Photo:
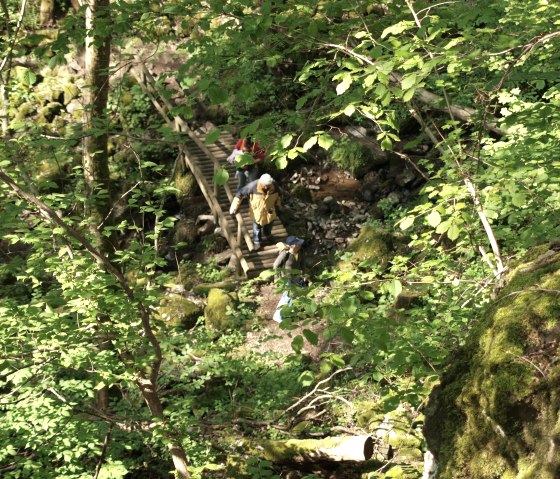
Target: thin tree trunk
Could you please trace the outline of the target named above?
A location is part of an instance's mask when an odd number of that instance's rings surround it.
[[[84,122],[85,132],[83,144],[83,160],[84,176],[87,192],[86,215],[91,220],[90,229],[100,245],[104,245],[104,249],[110,248],[102,234],[103,227],[109,222],[108,216],[111,209],[110,187],[107,144],[108,140],[106,112],[109,89],[109,72],[111,37],[108,30],[110,23],[110,11],[109,0],[89,0],[86,14],[85,83],[84,90]]]
[[[491,225],[486,216],[482,207],[479,194],[468,173],[464,171],[456,158],[455,158],[460,174],[473,202],[476,211],[482,224],[491,246],[494,254],[496,264],[494,269],[497,276],[500,277],[504,270],[504,268],[499,247]],[[442,155],[446,152],[440,145],[440,143],[433,132],[424,121],[417,108],[411,105],[410,114],[416,119],[432,142]]]
[[[0,7],[2,10],[5,26],[5,37],[9,40],[6,55],[0,60],[0,119],[2,127],[2,136],[7,138],[8,132],[8,97],[6,89],[10,79],[10,73],[12,62],[12,53],[18,33],[21,28],[27,4],[27,0],[22,0],[16,26],[12,31],[8,6],[6,0],[0,0]]]
[[[7,96],[6,87],[1,76],[0,77],[0,114],[2,133],[2,138],[7,138],[8,132],[8,114],[7,110],[8,100]]]
[[[148,406],[152,414],[153,418],[163,422],[165,421],[162,404],[158,393],[157,393],[155,384],[151,380],[144,378],[138,378],[137,383]],[[168,447],[176,470],[180,479],[189,479],[190,475],[187,468],[188,462],[185,452],[181,445],[176,442],[176,438],[168,438],[169,440]]]

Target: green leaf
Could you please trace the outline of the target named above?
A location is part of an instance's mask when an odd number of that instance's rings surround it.
[[[212,104],[220,104],[225,103],[228,97],[227,93],[223,88],[214,86],[208,89],[208,96]]]
[[[400,223],[399,226],[403,231],[409,228],[414,222],[415,218],[411,216],[407,216],[409,217],[405,217]]]
[[[512,193],[511,198],[512,204],[517,207],[522,207],[526,206],[526,197],[523,193],[519,192],[517,192],[513,194]]]
[[[438,211],[434,209],[431,212],[426,218],[427,221],[429,225],[435,228],[441,223],[441,216],[438,212]]]
[[[205,141],[206,144],[211,144],[216,142],[220,136],[221,134],[221,130],[217,129],[215,129],[207,135]]]
[[[235,160],[236,161],[236,165],[239,169],[245,166],[254,164],[254,159],[252,155],[250,153],[246,152],[247,153],[241,153],[243,154],[237,156]]]
[[[371,87],[376,80],[377,78],[377,73],[374,73],[369,75],[364,79],[363,84],[364,86],[368,88]]]
[[[317,136],[313,136],[310,138],[304,143],[303,148],[304,151],[308,151],[311,148],[317,143],[318,139],[318,137]]]
[[[359,294],[361,298],[367,301],[372,301],[374,298],[375,300],[375,295],[370,291],[360,290]]]
[[[289,147],[292,141],[293,137],[293,135],[289,134],[285,134],[281,139],[281,145],[284,149]]]
[[[460,228],[459,227],[456,223],[452,222],[448,230],[447,231],[447,235],[452,241],[456,240],[459,236],[460,232]]]
[[[385,38],[388,34],[397,35],[409,29],[414,27],[414,22],[410,21],[402,21],[400,22],[387,28],[381,33],[381,38]]]
[[[381,142],[380,144],[381,148],[385,151],[391,150],[392,148],[392,142],[391,140],[387,135]]]
[[[333,138],[329,135],[328,134],[324,134],[318,137],[318,143],[320,147],[325,149],[326,150],[327,150],[332,146],[334,142]]]
[[[350,86],[352,83],[352,78],[350,74],[345,74],[341,83],[338,84],[336,88],[337,95],[340,95],[347,91]]]
[[[346,343],[351,344],[354,338],[354,332],[350,329],[346,327],[342,327],[339,332],[341,337]]]
[[[301,352],[304,345],[304,341],[302,336],[300,335],[296,335],[298,336],[295,336],[291,343],[292,348],[295,352],[299,353]]]
[[[287,167],[288,163],[286,155],[283,155],[283,156],[276,159],[275,162],[276,166],[281,170],[285,169]]]
[[[407,90],[403,93],[402,99],[405,102],[409,102],[413,97],[415,92],[415,88],[411,88]]]
[[[28,85],[34,85],[37,79],[37,78],[34,72],[28,69],[28,70],[25,71],[23,78],[24,83],[26,83]]]
[[[346,116],[352,116],[352,115],[355,111],[356,110],[354,105],[350,104],[348,105],[347,105],[343,112]]]
[[[450,221],[442,221],[436,228],[436,233],[438,234],[442,234],[446,232],[449,228],[450,223],[448,222]]]
[[[223,185],[227,183],[229,179],[229,175],[228,171],[224,168],[220,168],[214,175],[213,178],[213,182],[218,185]]]
[[[401,85],[402,90],[407,90],[415,86],[417,82],[416,83],[417,78],[415,73],[411,73],[413,74],[407,75],[402,78]]]
[[[300,374],[298,381],[302,386],[306,387],[311,385],[314,381],[314,375],[309,371],[305,371]],[[301,338],[301,335],[297,337]]]
[[[383,288],[383,290],[390,294],[394,297],[397,297],[402,291],[402,284],[398,279],[394,279],[394,280],[384,283]]]
[[[313,345],[317,345],[318,343],[318,335],[312,331],[308,329],[303,329],[302,333],[305,338],[309,343]]]

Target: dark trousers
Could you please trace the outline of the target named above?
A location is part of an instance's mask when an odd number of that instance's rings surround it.
[[[258,224],[255,222],[253,222],[253,242],[256,243],[261,243],[263,235],[269,237],[271,236],[272,228],[272,222],[266,225],[262,226]]]

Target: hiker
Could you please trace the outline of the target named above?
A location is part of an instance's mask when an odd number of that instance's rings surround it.
[[[232,153],[228,156],[227,161],[236,167],[236,173],[235,175],[238,181],[237,192],[246,185],[246,184],[256,180],[258,176],[258,164],[264,160],[265,152],[257,143],[252,141],[251,137],[246,137],[248,138],[238,140]],[[243,154],[249,154],[252,158],[247,159],[242,157]]]
[[[304,240],[295,236],[288,236],[285,242],[275,244],[279,251],[278,256],[275,261],[273,267],[274,270],[284,269],[289,270],[290,277],[287,282],[287,285],[296,284],[303,287],[309,284],[303,275],[304,271],[304,256],[302,248],[304,243]],[[272,319],[278,323],[282,322],[282,310],[283,306],[292,304],[292,298],[289,291],[284,291],[278,303]],[[294,270],[298,270],[299,274]]]
[[[306,282],[302,276],[304,272],[304,254],[302,248],[304,244],[304,240],[295,236],[288,236],[285,242],[276,243],[279,253],[273,265],[274,270],[282,269],[289,270],[298,270],[301,274],[292,277],[289,281],[288,284],[293,282],[301,286],[304,286]]]
[[[253,222],[253,233],[254,251],[259,250],[261,246],[261,242],[270,238],[272,231],[272,224],[276,216],[276,209],[280,204],[280,197],[278,185],[269,174],[263,174],[259,179],[249,183],[239,190],[234,198],[229,211],[232,216],[236,214],[243,199],[249,198],[250,215]]]

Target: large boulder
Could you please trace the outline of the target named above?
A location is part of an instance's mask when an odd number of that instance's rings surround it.
[[[429,448],[436,458],[440,479],[468,478],[473,479],[552,479],[560,477],[560,364],[557,353],[560,342],[560,252],[551,246],[539,249],[512,273],[509,283],[489,308],[481,321],[470,334],[463,349],[453,356],[452,362],[438,387],[432,392],[427,409],[424,431]]]
[[[167,293],[164,297],[158,309],[158,316],[170,326],[181,329],[190,329],[195,326],[198,318],[202,313],[202,308],[190,300],[178,294],[172,293]]]
[[[348,246],[347,251],[352,253],[351,258],[340,264],[341,269],[347,269],[353,265],[359,264],[365,262],[371,264],[375,264],[384,269],[394,256],[393,239],[392,235],[386,230],[379,226],[369,224],[365,224],[362,228],[357,238]]]
[[[207,328],[220,332],[226,331],[236,325],[236,320],[233,316],[228,315],[228,311],[233,303],[234,299],[232,295],[221,289],[215,288],[210,290],[208,294],[207,305],[204,312]]]

